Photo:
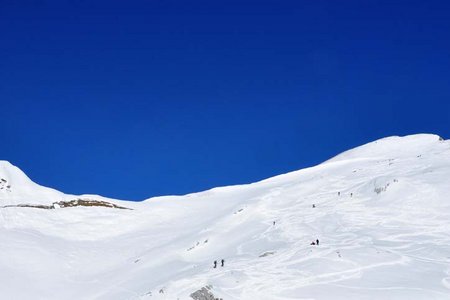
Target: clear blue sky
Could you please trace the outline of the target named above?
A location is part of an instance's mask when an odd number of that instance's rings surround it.
[[[426,132],[450,138],[450,1],[316,1],[163,1],[159,0],[139,1],[38,0],[30,1],[0,0],[0,158],[19,166],[36,182],[70,193],[94,193],[122,199],[139,200],[152,196],[193,192],[217,186],[252,182],[319,163],[342,151],[381,137]]]

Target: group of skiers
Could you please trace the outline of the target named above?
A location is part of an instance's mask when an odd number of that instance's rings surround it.
[[[316,241],[312,241],[310,245],[314,245],[318,246],[319,244],[319,239],[314,240]],[[217,268],[217,260],[214,260],[213,264],[213,268]],[[221,267],[224,267],[224,264],[225,260],[223,259],[221,259]],[[312,207],[314,208],[317,206],[314,204],[312,204]],[[276,222],[274,220],[273,222],[273,226],[275,226]],[[338,192],[338,195],[340,195],[340,192]],[[351,196],[353,196],[353,193],[351,193]]]
[[[319,239],[316,239],[316,241],[312,241],[310,245],[317,245],[318,247],[319,243]]]
[[[214,264],[213,268],[217,268],[217,261],[216,260],[212,263]],[[225,263],[224,259],[221,259],[221,267],[224,267],[224,261]]]

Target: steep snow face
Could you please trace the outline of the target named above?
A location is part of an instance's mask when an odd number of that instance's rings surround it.
[[[0,161],[0,205],[11,205],[21,203],[26,203],[30,202],[37,203],[47,203],[56,199],[61,200],[64,194],[55,190],[38,185],[29,179],[28,176],[15,166],[6,161]]]
[[[5,162],[0,165],[0,177],[11,183],[11,191],[0,190],[0,204],[41,203],[41,195],[46,196],[45,204],[78,198],[100,200],[133,209],[129,210],[106,207],[71,207],[52,209],[17,207],[0,207],[0,291],[4,299],[191,299],[190,294],[202,289],[224,299],[450,299],[450,199],[450,143],[434,135],[415,135],[382,139],[346,152],[318,166],[282,175],[248,185],[225,187],[188,195],[152,198],[139,203],[120,201],[93,196],[71,196],[35,185],[19,170]],[[318,239],[320,245],[310,245]],[[218,268],[212,267],[216,259]]]

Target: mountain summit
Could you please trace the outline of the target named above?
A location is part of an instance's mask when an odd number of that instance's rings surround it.
[[[183,196],[156,197],[140,202],[121,201],[92,195],[68,195],[32,182],[21,170],[5,161],[0,161],[0,290],[3,299],[215,299],[259,299],[263,300],[314,299],[450,299],[450,199],[450,142],[435,135],[420,134],[403,137],[391,137],[375,141],[345,152],[317,166],[270,178],[253,184],[223,187]]]

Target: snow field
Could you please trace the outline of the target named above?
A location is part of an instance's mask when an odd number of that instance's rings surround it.
[[[0,208],[0,289],[5,299],[192,299],[189,295],[204,286],[211,285],[214,296],[226,299],[259,299],[263,300],[314,299],[450,299],[450,143],[434,135],[414,135],[387,138],[350,150],[318,166],[274,177],[254,184],[219,188],[188,195],[153,198],[139,203],[115,200],[91,195],[78,196],[68,195],[39,186],[28,180],[22,172],[5,162],[1,164],[0,173],[11,185],[11,191],[0,190],[1,205],[28,203],[47,204],[76,197],[103,200],[133,209],[123,210],[101,207],[78,207],[49,210],[18,207]],[[224,258],[225,267],[212,268],[212,261]],[[318,246],[309,245],[315,239],[321,240]]]

